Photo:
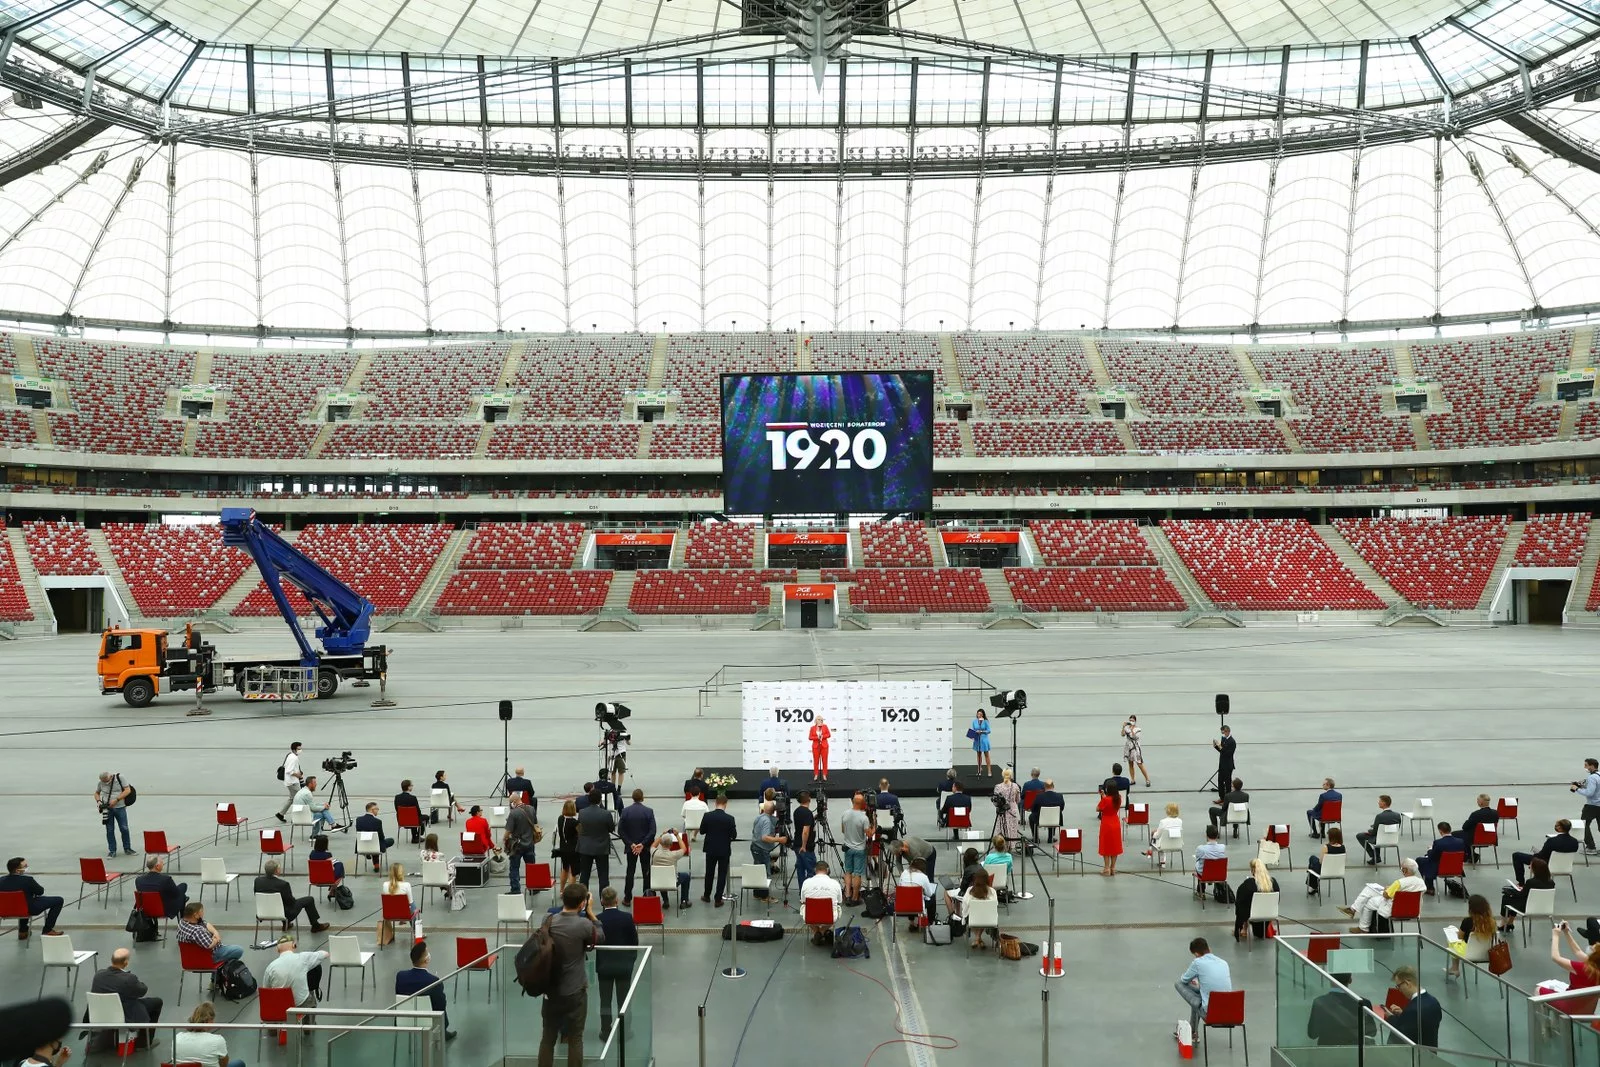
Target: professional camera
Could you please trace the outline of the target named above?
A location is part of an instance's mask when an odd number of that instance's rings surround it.
[[[998,813],[1003,813],[1007,811],[1009,806],[1005,798],[1000,795],[991,793],[989,798]]]
[[[336,757],[331,757],[323,760],[321,766],[324,771],[336,775],[344,773],[358,767],[357,761],[352,756],[351,751],[347,750]]]
[[[617,730],[607,730],[604,735],[604,740],[607,745],[614,746],[622,742],[626,742],[631,741],[631,735],[625,731]]]

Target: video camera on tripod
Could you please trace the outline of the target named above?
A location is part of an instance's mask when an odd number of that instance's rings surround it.
[[[354,769],[358,766],[358,762],[353,758],[351,750],[345,750],[340,755],[323,760],[321,764],[322,769],[330,774],[339,775]]]

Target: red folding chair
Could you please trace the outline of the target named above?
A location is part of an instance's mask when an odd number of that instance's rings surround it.
[[[1126,820],[1123,827],[1123,836],[1126,840],[1127,829],[1132,826],[1149,826],[1149,805],[1145,803],[1134,803],[1128,806]]]
[[[1212,992],[1208,999],[1207,1008],[1203,1021],[1203,1040],[1205,1063],[1209,1064],[1209,1048],[1208,1035],[1211,1028],[1228,1029],[1230,1046],[1232,1048],[1232,1028],[1242,1029],[1246,1065],[1248,1065],[1248,1033],[1245,1021],[1245,992],[1241,990]]]
[[[1226,885],[1228,880],[1228,862],[1226,857],[1205,859],[1202,863],[1201,872],[1196,876],[1196,892],[1200,897],[1204,909],[1206,901],[1208,886],[1219,884]]]
[[[1494,863],[1498,867],[1498,829],[1496,824],[1479,823],[1474,826],[1474,837],[1472,845],[1472,850],[1475,857],[1479,849],[1488,848],[1493,850],[1495,857]],[[1474,859],[1475,865],[1478,860]]]
[[[826,926],[831,930],[837,918],[833,901],[831,897],[804,898],[804,922],[809,926]]]
[[[308,861],[310,887],[326,889],[331,898],[331,891],[337,882],[333,859],[313,859]]]
[[[259,1016],[261,1023],[287,1023],[289,1009],[295,1006],[292,987],[260,987],[258,991],[258,1002]],[[287,1045],[288,1037],[286,1029],[279,1029],[277,1035],[279,1045]],[[258,1060],[261,1055],[261,1043],[268,1031],[264,1029],[258,1032]]]
[[[165,925],[170,922],[166,914],[164,902],[160,893],[156,891],[140,891],[136,890],[136,905],[143,916],[154,919],[162,929],[161,940],[165,939]]]
[[[1466,855],[1465,851],[1442,852],[1439,857],[1436,879],[1461,878],[1464,886],[1464,875]]]
[[[1290,849],[1291,834],[1288,824],[1270,824],[1265,837],[1279,846],[1280,852],[1287,865],[1287,870],[1293,871],[1292,857]]]
[[[201,975],[210,980],[214,974],[216,967],[211,950],[194,943],[179,941],[178,945],[180,956],[181,971],[178,1001],[181,1005],[182,989],[188,976],[194,974],[197,978],[197,993],[204,999],[205,986],[200,983]]]
[[[143,832],[144,848],[144,857],[143,861],[146,865],[152,855],[161,856],[170,863],[173,872],[178,871],[180,864],[182,846],[169,846],[164,830],[147,830]]]
[[[663,898],[652,893],[634,897],[632,904],[632,915],[637,928],[654,927],[661,931],[663,949],[665,942],[665,924]]]
[[[1398,932],[1401,924],[1407,921],[1417,922],[1420,933],[1420,911],[1423,895],[1422,891],[1407,891],[1395,893],[1391,915],[1389,916],[1391,932]]]
[[[970,809],[963,810],[953,809],[947,815],[947,827],[951,833],[951,841],[957,841],[960,837],[960,830],[972,828],[972,819]]]
[[[460,843],[461,851],[464,856],[476,856],[487,855],[490,850],[488,841],[481,841],[476,833],[464,832],[460,836]]]
[[[1339,950],[1342,946],[1341,938],[1337,935],[1331,936],[1313,936],[1308,939],[1306,954],[1308,960],[1321,966],[1326,966],[1329,952]]]
[[[1499,797],[1496,806],[1497,818],[1500,823],[1511,822],[1515,824],[1516,836],[1520,841],[1520,823],[1518,818],[1519,804],[1517,798],[1511,797]]]
[[[528,862],[525,866],[525,874],[524,883],[525,891],[531,893],[554,889],[554,885],[552,869],[549,863],[540,863]]]
[[[1342,799],[1337,801],[1323,801],[1321,809],[1322,815],[1319,821],[1322,825],[1325,833],[1327,827],[1337,825],[1342,827]]]
[[[926,915],[926,905],[923,890],[918,886],[899,886],[895,887],[894,907],[895,915],[913,918]]]
[[[31,910],[26,893],[20,890],[0,892],[0,919],[27,920],[43,917],[47,912],[41,912],[36,915],[30,914]]]
[[[260,830],[260,850],[258,856],[258,874],[269,856],[281,860],[280,870],[286,872],[291,868],[293,847],[284,836],[282,830],[274,828]]]
[[[109,904],[109,891],[112,886],[117,886],[119,893],[119,898],[123,897],[126,881],[121,873],[111,874],[107,872],[103,858],[98,857],[79,859],[81,884],[78,905],[82,904],[85,886],[95,886],[97,897],[104,893],[106,904]]]
[[[218,843],[223,830],[228,830],[233,840],[237,845],[240,836],[248,827],[249,820],[240,818],[235,805],[231,803],[217,803],[216,808],[216,826],[214,830],[214,844]]]
[[[381,908],[381,918],[393,924],[402,923],[410,926],[414,922],[410,899],[402,894],[381,894],[380,898]]]
[[[1083,847],[1083,839],[1081,829],[1062,827],[1059,832],[1057,841],[1055,858],[1058,865],[1060,857],[1065,856],[1075,859],[1081,874],[1084,870]]]
[[[458,988],[462,972],[467,975],[469,996],[471,977],[474,971],[491,971],[498,954],[489,954],[487,938],[481,937],[457,937],[456,939],[456,963],[458,970],[456,977],[456,987]],[[494,983],[492,979],[486,983],[488,987],[488,1000],[492,1002]]]
[[[1042,791],[1040,790],[1028,790],[1023,794],[1021,811],[1025,813],[1031,812],[1035,801]]]

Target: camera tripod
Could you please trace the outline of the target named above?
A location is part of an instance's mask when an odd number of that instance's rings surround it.
[[[341,825],[347,832],[351,824],[349,800],[342,772],[334,772],[332,779],[328,786],[330,804],[337,804],[341,812]]]

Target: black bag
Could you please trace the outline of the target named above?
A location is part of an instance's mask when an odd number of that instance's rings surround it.
[[[341,884],[333,887],[330,891],[331,898],[339,910],[353,910],[355,903],[353,894],[349,888]]]
[[[1448,896],[1459,899],[1468,899],[1469,895],[1465,885],[1464,880],[1453,878],[1447,878],[1443,880],[1446,892]]]
[[[936,921],[923,929],[923,936],[925,944],[936,945],[949,945],[952,941],[952,932],[950,924],[942,921]]]
[[[284,765],[281,762],[276,771],[276,777],[281,782],[286,782],[286,774]]]
[[[133,908],[125,925],[125,931],[131,934],[135,942],[150,942],[160,940],[159,924],[155,919],[143,914],[138,908]]]
[[[752,926],[750,920],[740,922],[738,929],[738,939],[742,942],[768,942],[782,939],[785,931],[781,925],[774,923],[769,926]],[[722,940],[730,940],[732,936],[731,924],[724,924],[722,931]]]
[[[215,980],[219,996],[230,1001],[244,1000],[257,993],[257,982],[242,960],[227,960],[216,969]]]
[[[1231,887],[1224,883],[1215,883],[1213,886],[1213,898],[1215,902],[1226,904],[1235,903],[1235,898],[1234,893]]]
[[[862,891],[861,896],[864,917],[870,919],[881,919],[889,913],[888,903],[884,894],[881,890],[874,888]]]
[[[517,953],[514,962],[516,979],[526,996],[542,996],[555,991],[557,974],[555,942],[548,932],[548,918],[527,940]]]
[[[864,931],[859,927],[853,925],[837,928],[834,932],[834,942],[831,954],[833,958],[842,959],[870,958],[870,946]]]
[[[127,794],[123,801],[123,807],[132,807],[136,802],[138,794],[136,788],[125,782]]]

